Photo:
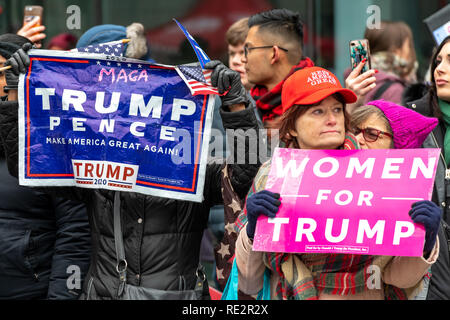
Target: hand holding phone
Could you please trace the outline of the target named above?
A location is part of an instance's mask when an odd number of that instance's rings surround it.
[[[24,16],[23,25],[27,24],[27,23],[32,21],[37,17],[41,18],[40,19],[40,20],[36,26],[39,26],[42,21],[43,15],[43,7],[41,6],[25,6],[24,11]]]
[[[363,60],[367,61],[362,69],[361,74],[371,69],[371,62],[369,42],[367,39],[361,39],[359,40],[354,40],[350,41],[349,45],[350,51],[351,66],[353,71]]]
[[[41,41],[46,38],[46,34],[42,33],[45,29],[45,27],[42,22],[43,10],[42,6],[26,6],[24,10],[24,14],[23,27],[16,33],[19,35],[28,38],[31,42],[35,43],[36,47],[39,48],[42,46]]]
[[[346,88],[350,89],[358,96],[358,100],[355,105],[360,105],[366,95],[376,87],[376,79],[375,75],[378,71],[371,68],[370,53],[369,45],[367,39],[361,40],[352,40],[350,43],[350,52],[352,71],[345,80]]]

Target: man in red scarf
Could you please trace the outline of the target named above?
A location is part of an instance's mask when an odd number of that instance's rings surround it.
[[[248,22],[249,29],[244,47],[245,56],[242,60],[245,66],[249,82],[256,84],[251,91],[251,95],[256,102],[257,109],[261,115],[265,128],[275,129],[278,127],[276,119],[282,114],[281,99],[281,91],[283,83],[291,74],[300,69],[315,66],[309,58],[303,56],[303,25],[299,14],[286,9],[275,9],[253,15]]]

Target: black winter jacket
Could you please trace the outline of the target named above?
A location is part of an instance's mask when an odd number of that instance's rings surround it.
[[[8,173],[6,162],[3,155],[3,149],[0,148],[0,221],[0,299],[77,299],[81,291],[82,282],[88,270],[90,258],[90,237],[88,220],[85,205],[81,203],[59,198],[25,187],[19,186],[17,180]]]
[[[211,206],[222,203],[221,186],[221,171],[223,160],[209,161],[206,170],[204,192],[204,201],[200,203],[163,198],[128,192],[121,192],[121,221],[127,265],[127,284],[162,290],[189,290],[194,288],[196,279],[196,271],[199,261],[200,244]],[[119,278],[116,269],[116,259],[113,226],[113,207],[114,191],[77,188],[62,188],[51,188],[61,196],[82,200],[86,203],[91,226],[93,249],[92,260],[83,291],[86,299],[113,299],[117,297]],[[245,151],[241,148],[234,148],[235,159],[237,153],[245,154],[246,164],[230,164],[233,188],[243,199],[248,191],[260,165],[259,160],[252,164],[248,164],[249,154],[249,145],[258,146],[257,135],[254,139],[245,137],[245,132],[236,131],[235,141],[245,142]],[[4,111],[0,110],[0,133],[6,142],[9,168],[12,174],[17,174],[17,134],[13,132],[17,130],[17,111]],[[253,109],[248,106],[245,110],[234,112],[220,111],[225,129],[259,129]]]
[[[450,234],[450,179],[446,179],[446,164],[444,160],[444,145],[445,127],[441,120],[438,125],[426,139],[422,146],[425,148],[441,148],[441,155],[436,174],[432,200],[443,209],[444,213],[438,233],[440,248],[438,260],[434,263],[431,269],[432,274],[428,290],[427,300],[450,300],[450,248],[449,244]],[[425,116],[432,117],[432,111],[429,104],[429,93],[420,99],[407,104],[407,107]]]

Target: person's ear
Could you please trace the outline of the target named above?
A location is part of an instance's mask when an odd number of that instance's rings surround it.
[[[290,136],[295,137],[299,136],[298,135],[296,131],[292,129],[290,130],[289,131]]]
[[[279,50],[278,46],[273,46],[272,49],[272,53],[271,64],[275,64],[276,62],[280,60],[280,48]]]

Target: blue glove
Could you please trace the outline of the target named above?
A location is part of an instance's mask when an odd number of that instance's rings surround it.
[[[442,216],[442,209],[435,204],[434,202],[430,201],[418,201],[420,202],[413,203],[409,212],[409,214],[415,223],[419,223],[424,225],[426,231],[424,249],[425,256],[428,256],[431,252],[436,242],[437,233],[439,228],[440,221]]]
[[[248,221],[246,229],[248,237],[253,240],[254,235],[257,221],[258,217],[262,214],[271,218],[275,217],[281,203],[280,199],[280,194],[271,192],[266,190],[264,190],[254,194],[247,199],[246,205],[247,217]]]

